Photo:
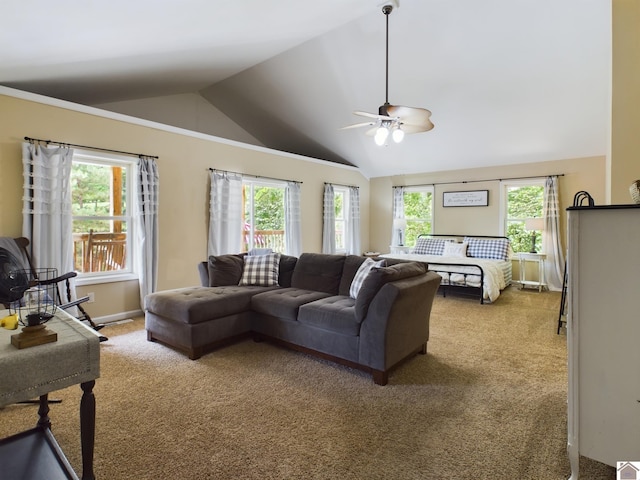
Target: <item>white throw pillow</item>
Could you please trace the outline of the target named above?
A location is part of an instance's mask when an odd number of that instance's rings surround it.
[[[448,242],[444,245],[443,256],[460,257],[467,257],[467,248],[468,244],[466,242],[460,243]]]

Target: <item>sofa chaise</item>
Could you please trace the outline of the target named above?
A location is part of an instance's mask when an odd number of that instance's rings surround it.
[[[193,360],[218,347],[248,336],[257,341],[265,340],[371,373],[375,384],[387,385],[389,371],[418,353],[426,354],[431,308],[441,277],[417,262],[402,262],[382,267],[369,258],[352,255],[336,255],[303,253],[299,258],[277,254],[250,256],[245,254],[213,256],[198,266],[202,285],[152,293],[145,298],[145,325],[148,341],[158,341],[186,353]]]

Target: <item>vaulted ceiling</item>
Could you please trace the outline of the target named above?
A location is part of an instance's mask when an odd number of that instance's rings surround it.
[[[385,19],[381,10],[384,0],[182,0],[176,3],[153,0],[90,2],[75,0],[4,0],[0,9],[0,84],[88,105],[185,93],[198,93],[266,147],[358,166],[367,177],[535,162],[606,154],[610,113],[611,0],[402,0],[389,19],[389,103],[431,109],[434,130],[406,136],[402,143],[378,147],[363,129],[340,130],[344,126],[364,120],[352,114],[355,109],[375,113],[385,99]]]

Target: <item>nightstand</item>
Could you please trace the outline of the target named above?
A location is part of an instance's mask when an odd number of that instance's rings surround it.
[[[395,254],[406,254],[410,253],[412,247],[408,246],[390,246],[390,253]]]
[[[540,293],[546,286],[545,275],[544,270],[545,270],[544,266],[546,258],[546,254],[542,253],[529,253],[521,252],[517,254],[519,262],[519,282],[522,288],[529,286],[537,287]],[[526,280],[526,262],[535,262],[538,266],[538,281]]]

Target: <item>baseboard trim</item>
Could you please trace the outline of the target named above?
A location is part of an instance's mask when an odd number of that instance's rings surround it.
[[[100,317],[91,317],[95,324],[107,324],[124,320],[136,317],[140,317],[144,315],[143,310],[132,310],[134,311],[123,312],[111,315],[104,316]]]

